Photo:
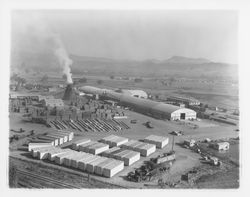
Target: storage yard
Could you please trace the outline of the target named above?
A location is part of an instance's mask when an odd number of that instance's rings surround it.
[[[239,133],[235,131],[238,127],[221,123],[208,121],[198,122],[199,127],[194,129],[187,124],[179,124],[178,122],[164,121],[136,112],[128,110],[123,110],[127,117],[121,120],[130,128],[126,129],[111,130],[105,129],[99,131],[95,130],[83,131],[69,127],[57,129],[36,123],[28,123],[22,124],[25,133],[35,127],[35,133],[29,138],[24,138],[11,143],[10,161],[14,161],[13,166],[20,166],[19,170],[27,171],[34,174],[38,173],[41,169],[43,174],[59,171],[65,177],[74,177],[74,180],[67,178],[63,180],[54,174],[55,184],[50,187],[59,187],[56,181],[60,181],[66,185],[74,183],[74,187],[100,188],[104,187],[113,188],[159,188],[170,187],[169,185],[157,183],[160,179],[171,185],[170,183],[175,184],[182,188],[191,187],[195,187],[186,181],[181,181],[181,176],[189,170],[194,168],[201,169],[196,178],[197,180],[205,174],[205,169],[212,168],[214,172],[226,173],[227,170],[236,168],[234,163],[230,163],[231,159],[227,156],[222,158],[225,163],[222,169],[204,164],[200,159],[201,155],[179,145],[186,139],[193,139],[197,142],[202,141],[206,138],[213,140],[222,139],[229,141],[230,138],[236,139]],[[149,160],[165,153],[171,152],[172,148],[175,152],[175,161],[167,173],[163,172],[155,176],[149,181],[132,182],[127,179],[129,173],[143,165]],[[12,113],[13,118],[9,120],[13,126],[13,130],[17,130],[22,119],[18,113]],[[46,184],[37,178],[38,183],[26,183],[26,187],[35,187],[42,187]],[[179,136],[173,136],[169,132],[182,130],[185,135]],[[148,128],[143,124],[149,120],[154,128]],[[16,172],[17,176],[20,176],[20,185],[24,185],[22,181],[23,173]],[[208,148],[208,152],[213,152],[217,150],[213,148]],[[136,118],[136,125],[130,122]],[[238,184],[237,181],[229,183],[232,185]],[[39,165],[40,170],[33,167]],[[193,124],[197,121],[191,121]]]
[[[239,177],[235,175],[239,169],[239,128],[238,124],[239,118],[236,112],[223,112],[226,110],[209,107],[195,99],[182,97],[171,96],[166,98],[156,98],[141,90],[119,90],[89,86],[76,86],[68,84],[59,91],[50,92],[45,94],[41,92],[32,94],[27,92],[18,93],[13,91],[10,95],[10,187],[44,188],[69,188],[200,188],[217,188],[212,178],[219,173],[222,180],[220,184],[220,188],[237,188],[239,184]],[[232,176],[229,182],[228,176]]]
[[[8,115],[9,121],[9,142],[8,183],[10,188],[74,188],[78,189],[89,188],[159,189],[212,188],[216,189],[237,188],[241,185],[239,174],[241,164],[240,151],[242,127],[239,123],[242,112],[239,106],[239,85],[237,47],[238,12],[231,10],[202,11],[196,10],[126,10],[59,10],[21,10],[17,9],[10,12],[11,43],[10,54],[6,54],[10,74],[8,83],[9,95]]]

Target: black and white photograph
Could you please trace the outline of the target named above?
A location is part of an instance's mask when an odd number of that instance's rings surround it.
[[[241,184],[240,177],[241,132],[239,98],[239,52],[238,47],[239,11],[230,9],[110,9],[12,9],[10,13],[10,54],[8,96],[8,171],[8,188],[13,189],[179,189],[239,189]]]

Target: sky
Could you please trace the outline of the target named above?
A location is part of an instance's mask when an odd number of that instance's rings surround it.
[[[223,62],[237,64],[238,57],[237,50],[238,17],[236,11],[208,10],[107,10],[17,10],[12,12],[12,50],[19,51],[30,51],[34,52],[44,50],[48,51],[51,46],[49,41],[51,36],[55,36],[60,38],[69,54],[85,56],[121,59],[141,60],[152,59],[164,60],[174,56],[182,56],[196,58],[205,58],[217,62]]]

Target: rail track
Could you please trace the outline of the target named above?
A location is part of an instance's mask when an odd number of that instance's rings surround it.
[[[37,180],[44,181],[46,183],[50,183],[53,189],[54,188],[66,188],[75,189],[79,189],[81,188],[74,185],[69,184],[58,181],[44,176],[41,176],[41,175],[28,172],[16,169],[16,171],[17,175],[28,176]]]

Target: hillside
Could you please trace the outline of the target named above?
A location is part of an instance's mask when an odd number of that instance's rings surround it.
[[[91,57],[72,55],[69,56],[73,61],[73,65],[71,66],[73,74],[80,74],[78,75],[89,73],[89,74],[102,75],[139,76],[169,76],[173,75],[189,77],[229,77],[237,80],[237,65],[228,64],[224,63],[218,63],[210,61],[206,59],[200,58],[190,58],[178,56],[174,56],[168,59],[162,61],[154,59],[144,60],[145,61],[127,60],[119,60],[107,58]],[[57,72],[60,68],[56,59],[52,55],[47,53],[41,54],[24,54],[19,55],[12,55],[11,62],[12,67],[23,69],[27,68],[34,71],[49,72]]]

